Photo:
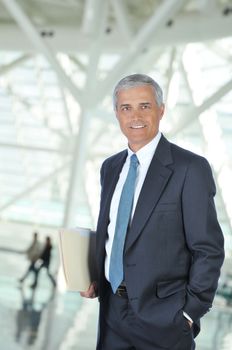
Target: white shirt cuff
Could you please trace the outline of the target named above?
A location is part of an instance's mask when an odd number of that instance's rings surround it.
[[[185,312],[183,312],[184,317],[188,319],[189,321],[193,323],[193,321],[189,315]]]

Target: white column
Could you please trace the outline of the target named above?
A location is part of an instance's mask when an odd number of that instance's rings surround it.
[[[92,217],[88,198],[85,187],[86,180],[85,169],[88,145],[88,138],[91,120],[94,114],[94,112],[91,107],[91,103],[93,96],[96,92],[96,86],[97,82],[96,77],[97,68],[102,50],[102,46],[105,32],[105,26],[108,7],[106,1],[97,0],[95,4],[92,20],[93,22],[91,27],[94,32],[93,42],[89,52],[89,62],[87,72],[85,91],[85,95],[83,95],[83,99],[84,107],[82,111],[82,116],[79,129],[74,148],[74,153],[72,161],[72,168],[70,176],[70,180],[63,222],[63,226],[88,226],[92,228],[94,221]],[[94,197],[93,200],[97,200]]]

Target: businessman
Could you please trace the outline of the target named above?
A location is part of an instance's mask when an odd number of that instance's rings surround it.
[[[162,90],[156,82],[147,75],[135,74],[124,78],[116,85],[113,98],[115,112],[122,132],[128,140],[127,149],[105,160],[101,169],[101,199],[97,230],[97,260],[99,279],[90,285],[89,289],[80,293],[84,297],[92,298],[98,295],[100,303],[98,350],[190,350],[195,349],[194,337],[199,333],[201,317],[210,310],[215,293],[222,263],[224,258],[223,237],[217,218],[214,204],[215,186],[210,167],[206,159],[169,142],[159,131],[159,125],[164,113],[164,107]]]

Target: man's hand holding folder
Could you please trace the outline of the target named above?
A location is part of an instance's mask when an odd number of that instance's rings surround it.
[[[94,298],[98,296],[97,289],[97,284],[96,282],[92,282],[89,287],[87,291],[84,291],[80,292],[80,294],[82,297],[89,298]]]

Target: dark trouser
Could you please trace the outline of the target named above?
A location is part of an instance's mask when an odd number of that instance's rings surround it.
[[[49,271],[49,266],[47,264],[43,263],[42,263],[40,267],[35,271],[35,278],[34,282],[32,286],[33,288],[37,288],[36,287],[38,283],[38,280],[39,274],[42,268],[45,268],[47,270],[47,274],[54,287],[56,286],[56,282],[54,278]]]
[[[151,338],[149,333],[147,333],[138,320],[131,307],[127,297],[115,295],[110,291],[106,301],[108,304],[108,311],[105,313],[103,322],[101,322],[100,338],[100,342],[98,345],[97,350],[170,350],[194,350],[195,348],[192,331],[189,326],[187,320],[183,329],[182,336],[177,343],[168,348],[164,348],[154,344],[154,342]]]
[[[32,272],[35,274],[36,274],[35,261],[34,261],[32,262],[31,262],[26,272],[22,278],[19,280],[22,282],[24,281],[31,271]]]

